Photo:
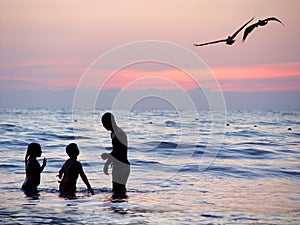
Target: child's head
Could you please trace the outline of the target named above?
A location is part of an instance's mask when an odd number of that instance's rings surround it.
[[[79,150],[77,145],[78,144],[73,143],[69,144],[66,148],[66,152],[70,158],[76,159],[79,154]]]
[[[36,143],[30,143],[27,148],[27,155],[28,155],[32,157],[40,157],[42,153],[41,147],[40,144]]]

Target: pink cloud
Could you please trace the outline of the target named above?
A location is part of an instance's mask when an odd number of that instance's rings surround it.
[[[147,71],[129,70],[125,69],[127,70],[122,70],[114,74],[107,83],[105,87],[110,88],[108,87],[121,88],[130,85],[130,89],[174,89],[179,88],[187,90],[197,87],[196,83],[192,80],[190,76],[182,71],[173,69],[160,71]]]
[[[212,70],[218,79],[225,80],[240,80],[257,79],[255,80],[264,79],[273,79],[285,77],[300,76],[300,62],[291,62],[289,63],[284,63],[272,64],[262,65],[247,67],[213,68]]]
[[[255,66],[247,67],[225,68],[213,68],[212,70],[216,76],[221,85],[223,91],[277,91],[300,90],[300,62],[294,62],[290,63],[285,63],[271,64]]]
[[[82,74],[86,67],[81,61],[75,60],[47,60],[40,59],[36,60],[29,60],[20,62],[1,64],[0,67],[0,74],[1,88],[11,89],[52,89],[54,90],[68,88],[74,88],[77,84]]]
[[[208,70],[198,71],[192,70],[193,74],[197,74],[197,76],[192,76],[178,69],[169,68],[162,70],[138,70],[130,68],[126,68],[115,73],[101,68],[90,73],[84,75],[89,77],[83,86],[87,88],[102,88],[106,89],[110,88],[145,89],[180,89],[188,90],[201,87],[216,91],[216,87],[213,81],[213,77]],[[50,89],[54,90],[70,88],[75,88],[82,84],[79,83],[84,73],[88,67],[81,60],[33,60],[12,64],[0,65],[1,70],[1,74],[0,78],[1,82],[0,88],[35,89]],[[300,90],[300,62],[292,62],[288,63],[283,63],[262,65],[247,67],[238,67],[210,68],[215,76],[223,91],[264,91],[271,90],[275,91],[288,90]],[[109,76],[109,80],[104,80],[103,75]]]
[[[271,91],[294,90],[300,90],[300,62],[293,62],[289,63],[285,63],[261,65],[248,67],[220,68],[213,68],[211,69],[223,91]],[[148,82],[140,82],[133,87],[137,89],[157,88],[164,89],[169,89],[174,88],[174,85],[166,85],[166,79],[170,83],[175,83],[182,88],[186,90],[202,87],[217,91],[213,79],[213,75],[207,70],[200,71],[197,76],[191,76],[179,70],[173,70],[156,71],[145,71],[123,70],[115,74],[108,82],[106,87],[122,88],[129,83],[144,78],[153,76],[161,78],[162,82],[153,83],[149,78]],[[195,83],[193,79],[197,79],[198,83]],[[197,75],[197,71],[194,71]]]

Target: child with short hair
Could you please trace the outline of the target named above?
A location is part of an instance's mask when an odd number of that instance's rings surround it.
[[[22,190],[28,193],[33,193],[31,194],[37,193],[37,187],[39,186],[41,178],[41,174],[46,165],[46,158],[44,158],[42,166],[40,166],[40,165],[36,158],[41,156],[42,152],[40,144],[36,143],[30,143],[27,148],[27,151],[25,157],[25,161],[26,177],[24,182],[22,186]]]
[[[89,191],[93,196],[94,192],[83,170],[82,164],[78,161],[77,162],[77,157],[79,154],[79,150],[77,144],[73,143],[70,143],[66,148],[66,152],[70,158],[67,160],[65,162],[61,169],[60,169],[58,177],[61,179],[59,187],[59,191],[60,191],[62,195],[73,196],[75,196],[76,190],[76,184],[79,174],[81,178],[86,185],[88,189],[88,193]]]

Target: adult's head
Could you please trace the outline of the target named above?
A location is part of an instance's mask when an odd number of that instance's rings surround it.
[[[116,124],[115,119],[113,114],[109,112],[105,112],[107,113],[103,114],[101,121],[102,120],[103,127],[108,130],[113,131],[116,126]]]

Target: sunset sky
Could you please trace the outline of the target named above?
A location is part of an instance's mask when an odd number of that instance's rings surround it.
[[[156,40],[174,43],[190,50],[199,56],[206,64],[216,77],[221,87],[223,92],[290,91],[300,91],[300,45],[299,41],[300,33],[300,1],[296,0],[206,0],[167,0],[161,1],[145,0],[113,1],[109,0],[91,1],[28,1],[2,0],[0,4],[0,90],[32,90],[47,89],[52,90],[75,89],[86,68],[99,57],[112,49],[130,42],[149,40]],[[159,69],[146,69],[142,70],[129,67],[119,72],[105,88],[123,88],[128,82],[137,79],[142,76],[161,76],[176,82],[186,90],[195,88],[180,71],[170,67]],[[243,31],[238,35],[235,42],[231,47],[223,43],[194,48],[193,43],[198,43],[223,39],[232,34],[242,25],[254,16],[254,21],[276,15],[286,26],[271,21],[267,26],[258,28],[249,35],[245,43],[241,42]],[[169,87],[156,85],[161,89]],[[149,84],[138,88],[148,88]]]

